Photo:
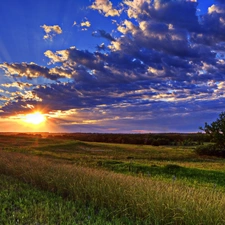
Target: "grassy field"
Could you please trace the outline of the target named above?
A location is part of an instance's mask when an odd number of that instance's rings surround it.
[[[92,207],[88,207],[84,204],[82,202],[67,200],[58,194],[47,191],[40,190],[15,178],[8,176],[0,175],[0,205],[1,209],[0,214],[0,224],[5,225],[24,224],[35,225],[50,224],[48,225],[57,224],[63,225],[72,224],[88,224],[92,225],[111,224],[122,224],[128,220],[125,218],[116,218],[112,216],[110,218],[108,211],[104,209],[101,209],[97,211]]]
[[[184,224],[203,225],[225,224],[225,217],[224,213],[225,207],[225,160],[221,158],[200,156],[193,151],[195,147],[167,146],[159,146],[129,145],[83,142],[72,140],[63,140],[51,138],[12,136],[0,136],[0,171],[1,175],[0,194],[1,215],[0,224],[108,224],[144,224],[149,225]]]

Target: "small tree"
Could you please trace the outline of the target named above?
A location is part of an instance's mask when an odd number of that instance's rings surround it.
[[[215,121],[210,124],[210,125],[207,123],[206,122],[204,128],[200,127],[199,129],[203,130],[207,134],[209,134],[212,138],[212,139],[216,144],[218,146],[224,148],[225,146],[225,112],[222,112],[219,116],[219,118]]]

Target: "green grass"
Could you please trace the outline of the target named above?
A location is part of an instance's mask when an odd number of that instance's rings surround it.
[[[108,210],[114,218],[120,218],[120,222],[125,218],[129,218],[125,224],[157,224],[161,225],[172,224],[202,224],[206,225],[215,224],[225,224],[225,218],[224,212],[225,208],[225,193],[218,190],[202,188],[203,187],[194,188],[181,183],[172,181],[170,182],[148,179],[144,177],[137,177],[94,169],[63,164],[58,164],[51,162],[39,157],[28,156],[18,153],[0,152],[0,172],[8,176],[14,177],[39,189],[52,192],[64,198],[79,202],[86,206],[96,210],[97,209]]]
[[[208,185],[220,187],[220,188],[224,189],[225,185],[225,173],[221,171],[210,170],[206,170],[194,168],[183,167],[179,165],[175,164],[165,164],[162,166],[158,166],[154,164],[150,165],[137,163],[133,162],[124,162],[112,160],[99,161],[99,165],[106,169],[122,173],[137,175],[140,175],[153,178],[157,178],[158,177],[170,180],[174,179],[187,182],[187,183],[192,184],[196,186],[196,184],[206,186]]]
[[[13,151],[40,156],[56,161],[59,163],[68,163],[88,167],[96,168],[113,171],[119,173],[130,174],[138,177],[140,174],[154,178],[160,177],[160,179],[172,179],[175,175],[177,179],[196,186],[196,184],[208,186],[211,185],[215,185],[221,188],[225,188],[225,160],[221,158],[200,156],[194,152],[193,147],[165,146],[154,147],[152,146],[145,146],[116,144],[96,143],[92,143],[69,140],[56,140],[55,142],[51,139],[31,139],[24,147],[23,144],[27,142],[23,138],[20,146],[17,140],[17,145],[7,149],[9,151]],[[172,169],[167,166],[170,165],[176,165],[177,167]]]
[[[53,225],[60,224],[58,225],[93,224],[97,225],[108,224],[108,225],[115,224],[119,225],[122,224],[138,224],[138,221],[134,222],[125,217],[117,218],[105,209],[99,209],[83,204],[83,202],[73,201],[66,199],[61,196],[51,192],[37,189],[30,185],[20,181],[17,179],[9,176],[1,175],[0,176],[0,224],[5,225],[26,224],[33,225],[44,224]]]
[[[21,201],[21,206],[24,218],[23,224],[35,224],[35,222],[26,222],[26,210],[37,207],[28,199],[36,198],[25,194],[30,192],[47,197],[41,207],[51,205],[51,207],[38,210],[46,214],[40,217],[46,219],[38,224],[58,224],[52,220],[58,220],[51,213],[52,208],[51,201],[61,201],[61,206],[52,209],[59,218],[63,218],[59,224],[145,224],[160,225],[173,224],[198,225],[225,224],[225,217],[223,213],[225,209],[225,159],[213,157],[200,156],[195,153],[193,147],[167,146],[160,147],[146,146],[82,142],[73,140],[45,139],[34,137],[14,137],[4,138],[0,136],[0,174],[4,174],[6,186],[11,186],[10,182],[22,187],[19,196],[24,196]],[[1,224],[15,224],[15,220],[8,215],[2,218],[11,218]],[[9,209],[13,202],[5,199],[5,205],[10,202],[6,208]],[[8,194],[16,195],[13,188],[9,188]],[[34,213],[28,219],[40,218]],[[4,187],[0,191],[6,197]],[[10,214],[13,209],[4,211]],[[51,222],[47,222],[47,218],[52,218]],[[73,209],[77,212],[73,215]],[[64,210],[70,211],[65,214]],[[67,223],[62,221],[72,221]]]

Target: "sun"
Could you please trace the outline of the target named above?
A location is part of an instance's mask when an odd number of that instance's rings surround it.
[[[24,121],[24,122],[29,123],[34,125],[38,125],[44,122],[45,122],[46,118],[43,114],[39,112],[34,112],[36,113],[28,114],[26,115]]]

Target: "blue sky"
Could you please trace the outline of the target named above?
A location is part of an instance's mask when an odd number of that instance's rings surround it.
[[[61,0],[49,1],[8,0],[1,3],[0,16],[1,23],[0,30],[0,131],[18,131],[83,132],[121,132],[125,133],[144,132],[194,132],[199,131],[198,127],[214,120],[224,108],[225,98],[225,0],[217,0],[117,0],[88,0],[84,1],[72,0],[65,1]],[[37,111],[43,113],[46,117],[46,122],[38,126],[25,123],[23,119],[25,115]]]

